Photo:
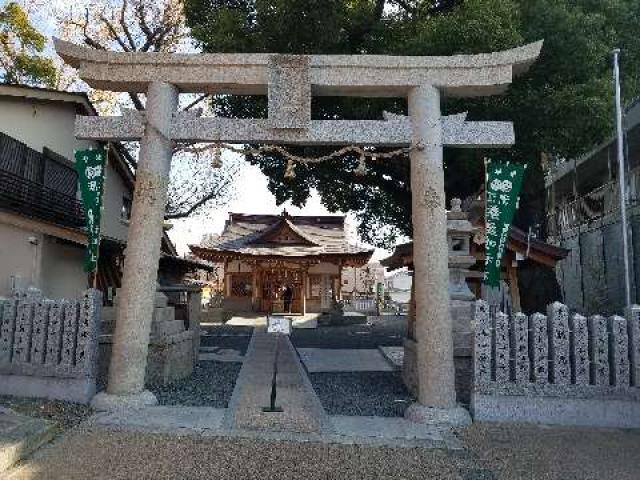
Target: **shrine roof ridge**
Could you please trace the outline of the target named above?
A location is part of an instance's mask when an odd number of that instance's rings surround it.
[[[342,215],[325,215],[321,216],[307,215],[290,215],[289,218],[295,224],[299,224],[316,225],[320,224],[325,225],[334,225],[338,228],[341,228],[344,224],[346,216]],[[229,220],[235,223],[239,222],[244,223],[270,224],[278,222],[282,219],[282,215],[276,214],[255,214],[237,213],[229,212]]]

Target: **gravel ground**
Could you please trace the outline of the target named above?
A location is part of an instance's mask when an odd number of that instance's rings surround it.
[[[154,434],[128,433],[83,426],[68,433],[49,446],[38,451],[34,456],[12,472],[7,480],[146,479],[252,479],[359,480],[368,479],[547,480],[637,480],[640,469],[640,432],[592,429],[567,429],[518,425],[475,424],[460,435],[466,447],[463,452],[416,448],[393,448],[307,442],[303,443],[178,435],[173,436]]]
[[[251,337],[246,335],[237,335],[221,336],[215,335],[217,336],[201,336],[201,347],[218,347],[224,349],[229,349],[238,350],[243,355],[245,354]]]
[[[605,479],[626,480],[637,480],[640,476],[640,430],[576,428],[523,425],[507,425],[479,423],[462,432],[461,437],[467,447],[481,462],[491,465],[495,474],[494,478],[502,480],[519,479],[599,480]]]
[[[77,425],[94,413],[90,406],[73,403],[54,400],[6,396],[0,396],[0,406],[9,408],[20,414],[40,418],[54,422],[62,430],[66,430]]]
[[[402,346],[407,327],[406,316],[384,316],[369,323],[339,326],[321,326],[316,329],[294,329],[290,339],[296,348],[374,349],[380,346]]]
[[[247,348],[253,332],[253,327],[242,327],[222,325],[202,326],[202,332],[205,334],[201,336],[201,346],[210,347],[218,347],[226,349],[232,349],[240,351],[243,356],[246,352]]]
[[[399,372],[346,372],[342,373],[317,373],[309,374],[310,380],[327,413],[333,415],[380,416],[385,417],[402,417],[406,408],[411,402],[410,396],[403,383]]]
[[[309,378],[325,409],[331,415],[350,415],[396,417],[402,416],[410,401],[410,397],[401,379],[400,372],[353,372],[335,373],[309,373]],[[380,346],[401,346],[407,328],[406,317],[385,316],[366,323],[336,326],[322,326],[313,330],[294,329],[290,339],[296,348],[356,349],[376,349]]]
[[[160,405],[204,406],[219,408],[227,408],[232,392],[241,367],[240,363],[219,362],[211,361],[200,361],[196,366],[193,374],[189,377],[165,386],[151,386],[150,389],[157,397]]]

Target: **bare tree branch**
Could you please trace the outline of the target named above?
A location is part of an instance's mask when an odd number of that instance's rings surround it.
[[[220,189],[216,189],[211,191],[193,204],[185,210],[174,213],[167,213],[164,218],[167,220],[172,219],[176,219],[185,218],[193,214],[197,210],[205,205],[205,204],[219,196]]]
[[[135,9],[138,20],[139,26],[146,38],[152,37],[152,32],[146,21],[145,14],[145,6],[143,2],[139,2]]]
[[[82,27],[83,31],[84,41],[87,45],[100,50],[106,50],[106,47],[101,44],[90,37],[88,33],[89,17],[89,10],[87,7],[85,10],[85,21]]]
[[[145,107],[140,99],[140,98],[137,93],[129,92],[128,94],[133,104],[135,109],[141,111],[145,110]]]
[[[203,94],[192,102],[183,108],[183,111],[186,111],[192,108],[197,105],[210,96],[210,94]]]
[[[131,50],[136,50],[136,45],[132,36],[129,30],[125,17],[126,11],[128,7],[128,0],[123,0],[123,4],[120,13],[120,24],[127,39]]]
[[[65,13],[61,21],[68,29],[69,34],[81,39],[88,46],[102,50],[114,48],[127,52],[174,51],[189,34],[185,23],[182,0],[111,0],[107,2],[93,3],[83,12],[76,16]],[[233,192],[237,166],[232,159],[225,162],[222,168],[212,169],[215,145],[183,144],[174,148],[175,155],[171,171],[166,214],[166,219],[179,219],[194,215],[208,214],[213,207],[226,205]],[[125,157],[135,171],[136,144],[121,147]],[[144,110],[144,95],[133,92],[128,92],[131,103],[136,110]],[[205,94],[192,97],[183,110],[194,109],[210,96]],[[121,98],[97,95],[112,108]]]
[[[121,38],[115,29],[115,28],[111,23],[104,15],[100,15],[99,19],[104,23],[111,35],[112,39],[116,41],[119,44],[123,51],[128,52],[130,51],[129,47],[126,44]]]

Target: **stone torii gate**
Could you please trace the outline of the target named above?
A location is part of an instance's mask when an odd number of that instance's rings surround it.
[[[408,409],[407,416],[415,421],[456,424],[468,423],[468,412],[456,406],[451,319],[449,309],[443,147],[505,147],[515,143],[511,122],[468,122],[464,115],[441,117],[441,96],[470,97],[503,93],[516,75],[524,73],[539,55],[542,41],[498,53],[441,57],[421,57],[344,55],[211,54],[119,53],[91,49],[54,39],[56,51],[92,87],[105,90],[147,93],[146,112],[127,112],[121,117],[76,117],[76,137],[95,140],[141,140],[126,258],[107,391],[95,397],[94,406],[105,409],[153,404],[156,398],[144,388],[147,350],[160,251],[160,244],[173,142],[274,143],[308,145],[339,145],[412,146],[410,153],[415,275],[416,331],[418,346],[418,402]],[[393,116],[377,121],[311,120],[311,96],[408,97],[409,117]],[[203,118],[196,112],[177,112],[178,93],[268,95],[268,119]]]

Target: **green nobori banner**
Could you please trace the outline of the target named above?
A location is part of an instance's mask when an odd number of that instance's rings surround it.
[[[88,243],[86,252],[84,268],[86,272],[92,272],[97,269],[98,255],[100,240],[100,226],[103,190],[104,184],[106,151],[102,149],[90,149],[75,152],[75,164],[78,175],[79,186],[86,219]]]
[[[513,163],[506,161],[486,160],[486,206],[485,215],[486,237],[485,241],[486,251],[484,282],[487,286],[496,287],[500,284],[501,261],[508,238],[510,227],[518,205],[518,198],[521,190],[526,164]]]

